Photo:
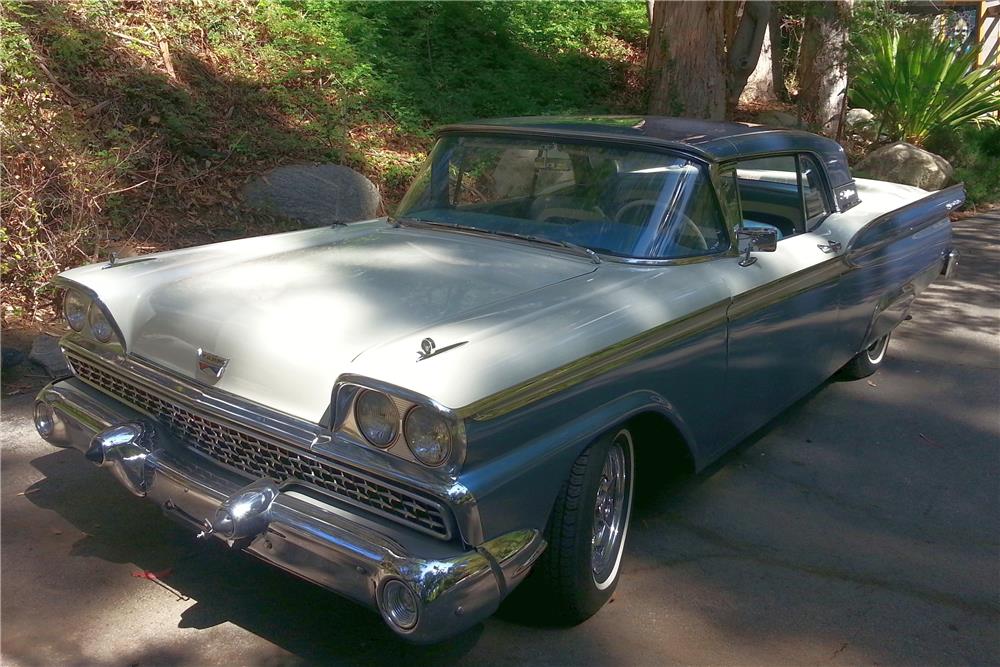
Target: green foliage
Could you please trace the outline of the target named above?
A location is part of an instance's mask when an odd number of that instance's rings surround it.
[[[928,149],[946,158],[955,169],[955,179],[964,182],[969,202],[978,206],[986,207],[1000,203],[1000,126],[981,127],[966,126],[957,130],[939,130],[929,135],[926,145]]]
[[[852,106],[868,108],[880,123],[880,134],[887,134],[890,139],[922,144],[932,131],[960,127],[966,124],[996,123],[995,113],[1000,109],[1000,72],[986,68],[976,68],[976,54],[972,51],[961,53],[957,45],[933,35],[929,27],[922,24],[914,24],[900,29],[876,30],[860,40],[860,57],[852,81],[851,96]]]
[[[107,256],[109,249],[142,252],[274,231],[283,223],[241,209],[238,191],[247,180],[278,164],[302,161],[338,162],[359,169],[379,186],[390,211],[407,186],[430,143],[434,125],[485,116],[557,113],[633,112],[642,108],[641,76],[646,23],[644,1],[617,2],[342,2],[319,0],[175,0],[168,2],[105,0],[0,0],[0,140],[3,144],[0,252],[4,320],[35,316],[47,303],[42,287],[55,272]]]

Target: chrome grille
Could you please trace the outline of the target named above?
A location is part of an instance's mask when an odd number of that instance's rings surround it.
[[[293,480],[309,484],[351,504],[443,539],[449,539],[451,533],[444,509],[438,504],[365,475],[345,469],[337,464],[310,456],[292,448],[281,446],[198,413],[154,393],[142,385],[120,375],[69,350],[64,351],[77,377],[110,395],[158,419],[173,435],[192,448],[230,467],[254,477],[268,477],[281,482]]]

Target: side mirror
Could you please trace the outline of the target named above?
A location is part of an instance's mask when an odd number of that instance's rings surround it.
[[[741,248],[742,255],[739,261],[739,265],[744,267],[752,265],[757,261],[756,257],[751,256],[751,252],[772,252],[776,251],[778,238],[776,229],[770,228],[744,228],[737,229],[737,239],[740,241],[746,240],[745,247]]]

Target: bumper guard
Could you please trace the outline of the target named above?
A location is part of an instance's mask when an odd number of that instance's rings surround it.
[[[35,428],[50,444],[82,450],[88,460],[107,468],[131,493],[155,501],[167,515],[200,531],[199,537],[213,535],[276,566],[379,611],[390,628],[408,640],[424,643],[448,638],[492,615],[508,592],[521,582],[546,545],[538,530],[513,531],[472,548],[417,535],[401,539],[371,520],[357,518],[349,511],[272,480],[261,480],[248,484],[227,469],[179,445],[151,419],[71,378],[48,385],[38,395],[35,407]]]

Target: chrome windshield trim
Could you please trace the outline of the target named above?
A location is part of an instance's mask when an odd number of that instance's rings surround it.
[[[482,542],[482,530],[475,499],[470,492],[453,477],[438,469],[432,469],[370,449],[310,421],[281,412],[216,388],[202,387],[134,354],[123,355],[112,350],[104,349],[91,341],[71,334],[59,341],[62,347],[95,362],[102,364],[136,382],[230,423],[234,426],[295,447],[354,469],[375,475],[438,500],[447,502],[464,540],[473,546]]]

